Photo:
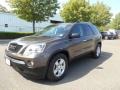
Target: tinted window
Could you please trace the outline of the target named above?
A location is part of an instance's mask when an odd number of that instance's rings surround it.
[[[81,37],[82,35],[83,37],[83,29],[81,25],[80,24],[76,24],[72,29],[72,32],[70,33],[79,33]]]
[[[96,26],[93,25],[92,28],[93,28],[93,32],[96,34],[99,34],[100,33]]]
[[[84,35],[87,36],[93,35],[93,32],[90,26],[86,24],[81,24],[84,31]]]
[[[39,32],[40,33],[38,33],[34,35],[44,36],[57,37],[61,37],[65,35],[66,32],[67,34],[68,28],[66,27],[69,27],[69,24],[60,24],[58,25],[52,25],[48,26]]]

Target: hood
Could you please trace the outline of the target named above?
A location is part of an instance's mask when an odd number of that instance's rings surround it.
[[[28,36],[17,39],[12,42],[14,42],[18,43],[16,42],[20,43],[31,44],[43,43],[41,42],[47,43],[55,41],[61,39],[60,37],[56,37],[42,36],[36,36],[32,35],[34,36]]]

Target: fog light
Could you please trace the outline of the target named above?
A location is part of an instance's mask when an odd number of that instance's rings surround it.
[[[32,68],[34,64],[34,62],[32,61],[27,61],[27,63],[26,63],[29,68]]]

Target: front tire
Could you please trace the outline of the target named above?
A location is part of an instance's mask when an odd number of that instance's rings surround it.
[[[53,57],[50,61],[49,68],[48,66],[47,78],[52,81],[57,81],[62,79],[65,75],[67,71],[68,67],[68,57],[67,59],[66,55],[59,53],[61,54],[58,54],[54,56]]]

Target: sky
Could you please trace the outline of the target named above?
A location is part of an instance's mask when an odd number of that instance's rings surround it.
[[[98,2],[96,1],[101,1],[102,2],[111,8],[111,13],[113,13],[113,17],[118,13],[120,12],[120,0],[90,0],[88,1],[92,4]],[[6,0],[0,0],[0,4],[4,6],[8,9],[10,9],[8,5],[5,1]],[[62,6],[62,5],[68,1],[70,0],[58,0],[58,3],[59,1],[61,8]]]

